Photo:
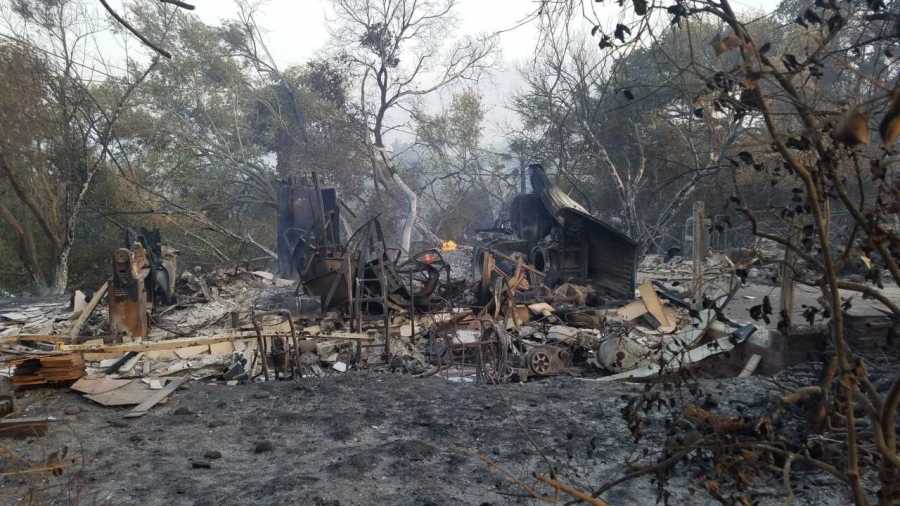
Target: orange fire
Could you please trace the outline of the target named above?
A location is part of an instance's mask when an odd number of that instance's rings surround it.
[[[441,248],[442,252],[449,252],[456,251],[457,249],[457,243],[451,240],[447,240],[442,243],[442,247]]]

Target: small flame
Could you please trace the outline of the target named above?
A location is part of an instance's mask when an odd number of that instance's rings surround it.
[[[457,243],[451,240],[447,240],[449,241],[444,241],[441,248],[442,252],[449,252],[456,251],[457,249]]]
[[[427,253],[429,254],[422,255],[419,259],[419,261],[427,264],[431,264],[438,261],[440,258],[437,254]]]

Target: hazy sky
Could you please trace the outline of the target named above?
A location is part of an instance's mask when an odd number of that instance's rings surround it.
[[[267,40],[275,58],[284,66],[305,62],[324,46],[328,38],[328,19],[333,18],[330,0],[263,0],[260,5],[258,23],[268,31]],[[459,34],[492,33],[512,28],[538,7],[538,0],[457,0],[455,12],[460,21]],[[537,31],[535,23],[528,23],[513,30],[502,33],[499,37],[504,59],[508,62],[521,62],[533,55]],[[216,24],[223,19],[235,16],[236,10],[234,3],[229,0],[192,0],[196,7],[195,13],[208,24]],[[780,0],[731,0],[737,9],[771,11]],[[606,0],[596,6],[607,11],[613,20],[620,8],[615,0]]]
[[[451,39],[462,34],[493,33],[501,31],[499,43],[502,53],[502,63],[493,70],[493,75],[486,78],[480,87],[486,111],[485,135],[489,137],[501,136],[515,117],[504,106],[523,83],[516,71],[516,65],[526,61],[533,55],[537,30],[533,22],[513,30],[505,31],[517,25],[538,7],[536,0],[458,0],[455,12],[460,25]],[[268,0],[261,3],[257,16],[257,22],[263,28],[265,38],[273,57],[281,67],[304,63],[323,50],[329,38],[328,21],[334,18],[331,0]],[[221,20],[235,17],[237,9],[231,0],[193,0],[197,15],[207,24],[218,24]],[[429,104],[442,103],[446,97],[431,97]]]
[[[305,62],[323,47],[328,38],[327,20],[333,17],[330,0],[269,0],[262,3],[257,21],[267,32],[266,37],[274,57],[282,65],[290,65]],[[536,8],[536,0],[458,0],[456,13],[460,20],[460,33],[496,32],[513,26]],[[501,44],[505,57],[514,60],[526,59],[533,51],[536,32],[534,25],[528,25],[516,30],[501,34]],[[196,14],[207,23],[214,24],[223,19],[235,16],[236,10],[233,2],[226,0],[194,0]]]
[[[498,34],[501,59],[488,75],[483,77],[478,87],[485,110],[484,142],[500,149],[505,135],[518,124],[516,115],[508,109],[509,100],[524,87],[524,82],[517,69],[526,65],[534,54],[538,33],[536,21],[521,23],[539,7],[539,0],[456,0],[455,13],[460,25],[447,38],[453,40],[463,35],[484,34]],[[282,68],[302,64],[324,51],[330,38],[329,25],[334,19],[332,0],[258,0],[256,19],[276,63]],[[192,12],[208,25],[219,25],[223,20],[236,18],[238,10],[233,0],[187,0],[197,8]],[[584,0],[585,4],[598,10],[604,25],[614,26],[621,10],[616,0],[606,0],[600,3]],[[780,0],[731,0],[736,8],[746,11],[771,11]],[[440,94],[426,98],[424,106],[435,110],[448,102],[451,90],[444,89]],[[118,4],[120,12],[128,12],[123,6],[130,0],[114,0],[112,5]],[[119,53],[113,46],[107,46],[104,56]],[[139,44],[132,38],[125,38],[130,47]],[[590,28],[588,20],[581,20],[585,26],[580,28],[586,31]]]
[[[493,144],[492,139],[504,135],[515,122],[515,116],[507,108],[510,98],[521,89],[524,83],[516,68],[526,65],[534,54],[538,32],[536,22],[522,23],[539,5],[539,0],[456,0],[455,14],[460,24],[448,38],[452,40],[464,34],[504,32],[498,35],[502,59],[482,81],[479,86],[486,112],[485,133],[488,144]],[[257,23],[262,29],[268,46],[278,65],[283,68],[304,63],[323,51],[329,40],[329,22],[334,19],[331,0],[260,0],[257,12]],[[193,12],[209,25],[218,25],[222,20],[237,17],[237,8],[233,0],[188,0],[197,7]],[[614,25],[621,9],[616,0],[606,0],[601,3],[584,0],[585,5],[596,7],[605,17],[602,23]],[[780,0],[731,0],[736,7],[744,11],[771,11]],[[105,50],[100,53],[115,66],[117,53],[125,54],[120,43],[100,35]],[[447,91],[441,96],[428,98],[426,108],[447,102]],[[121,12],[128,12],[123,6],[130,0],[114,0]],[[125,38],[128,46],[140,45],[134,38]],[[582,20],[586,31],[590,29],[588,20]],[[97,15],[106,16],[97,6]]]
[[[536,22],[527,23],[510,31],[538,7],[537,0],[458,0],[455,12],[460,22],[456,34],[494,33],[501,31],[499,43],[502,53],[502,62],[480,86],[486,113],[485,136],[488,144],[493,144],[491,138],[502,136],[515,121],[515,115],[505,108],[511,96],[521,88],[523,81],[516,71],[517,65],[525,64],[534,53],[537,36]],[[268,0],[261,3],[256,22],[264,29],[268,46],[278,64],[282,67],[304,63],[321,51],[329,39],[328,22],[334,18],[330,0]],[[231,0],[193,0],[197,15],[208,24],[217,24],[223,19],[236,16],[236,7]],[[743,10],[772,10],[779,0],[731,0],[736,7]],[[592,4],[609,13],[609,21],[614,24],[620,8],[615,0],[607,0],[601,4]],[[429,104],[445,102],[444,98],[429,99]]]

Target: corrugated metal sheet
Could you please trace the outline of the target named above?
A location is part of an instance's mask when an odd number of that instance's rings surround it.
[[[595,287],[624,298],[634,297],[635,280],[638,258],[638,244],[629,237],[612,226],[592,216],[579,204],[549,180],[540,165],[530,166],[532,185],[549,212],[563,228],[566,241],[571,245],[588,243],[588,275]]]

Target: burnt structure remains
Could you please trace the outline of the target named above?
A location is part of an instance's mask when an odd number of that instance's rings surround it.
[[[174,305],[177,301],[175,294],[175,285],[177,273],[177,266],[176,259],[178,251],[162,243],[161,235],[158,229],[149,229],[142,227],[138,229],[127,229],[125,247],[129,249],[133,248],[135,244],[140,244],[146,252],[147,261],[149,265],[149,272],[144,281],[148,301],[156,307]]]
[[[288,178],[280,181],[278,191],[278,213],[276,229],[277,274],[284,279],[298,279],[313,249],[318,249],[339,247],[342,241],[341,217],[335,188],[321,188],[317,177],[314,173],[310,179]]]
[[[391,309],[410,310],[427,309],[439,285],[442,272],[450,272],[438,249],[428,249],[401,260],[401,250],[387,246],[379,217],[368,220],[344,241],[336,189],[320,187],[315,173],[309,180],[290,179],[282,181],[279,190],[279,210],[277,226],[278,271],[282,277],[299,280],[297,290],[319,298],[322,311],[334,310],[350,315],[355,328],[360,329],[364,317],[388,318]]]
[[[588,211],[550,181],[541,165],[535,163],[529,167],[532,192],[520,194],[513,199],[509,209],[509,227],[491,232],[490,238],[481,245],[482,250],[493,250],[505,253],[523,255],[527,262],[543,274],[543,285],[552,288],[567,282],[591,286],[600,294],[613,298],[625,299],[633,297],[639,252],[637,243],[614,227],[590,215]],[[481,272],[483,265],[482,255],[475,251],[476,272]]]

